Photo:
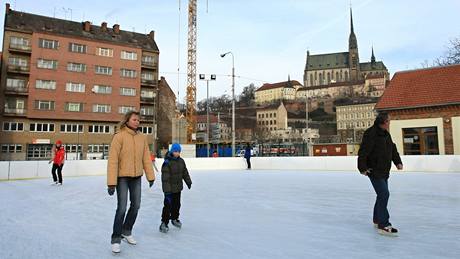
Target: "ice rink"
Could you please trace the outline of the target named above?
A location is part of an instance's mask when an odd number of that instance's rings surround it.
[[[191,171],[193,182],[192,190],[183,190],[181,216],[183,228],[178,230],[171,226],[169,234],[163,234],[158,231],[163,200],[160,183],[156,181],[153,189],[148,189],[147,182],[143,179],[142,204],[133,234],[139,243],[132,247],[123,241],[121,254],[114,256],[120,258],[265,258],[460,258],[460,174],[450,173],[396,173],[390,179],[390,220],[400,231],[399,237],[386,237],[377,234],[372,224],[371,216],[375,195],[368,179],[355,172],[235,171]],[[0,258],[114,258],[110,249],[110,237],[116,206],[116,196],[110,197],[106,191],[106,177],[87,177],[64,178],[64,186],[50,186],[51,179],[11,181],[0,182]]]

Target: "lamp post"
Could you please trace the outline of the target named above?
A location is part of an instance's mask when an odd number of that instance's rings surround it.
[[[234,55],[231,51],[220,55],[223,59],[227,54],[231,54],[232,58],[232,157],[235,156],[235,88],[235,72],[234,59]]]
[[[210,143],[209,139],[210,133],[210,127],[209,108],[209,81],[215,81],[216,79],[216,75],[211,73],[210,78],[206,79],[206,78],[205,74],[199,74],[199,79],[202,80],[206,81],[207,87],[206,109],[207,111],[207,127],[206,125],[207,131],[207,157],[211,156],[210,155]]]

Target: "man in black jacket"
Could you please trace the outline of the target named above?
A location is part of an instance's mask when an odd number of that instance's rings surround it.
[[[396,235],[398,231],[393,227],[389,221],[389,215],[387,207],[389,197],[388,180],[391,167],[391,161],[395,164],[398,170],[403,170],[402,162],[396,147],[391,138],[389,131],[390,119],[388,114],[384,113],[380,113],[375,120],[374,125],[365,131],[359,151],[358,156],[358,168],[361,174],[368,176],[377,195],[373,215],[374,224],[378,227],[379,234],[390,235]]]

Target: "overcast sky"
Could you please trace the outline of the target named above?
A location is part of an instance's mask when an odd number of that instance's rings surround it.
[[[197,69],[198,73],[217,74],[217,82],[210,82],[210,95],[231,94],[231,57],[219,58],[221,53],[231,51],[235,54],[236,80],[236,93],[240,92],[244,86],[254,82],[257,87],[266,82],[272,83],[287,80],[289,74],[292,80],[302,81],[307,48],[313,54],[348,51],[350,0],[198,0],[198,32]],[[372,44],[377,59],[384,62],[392,74],[397,71],[418,68],[426,60],[430,61],[443,54],[449,39],[460,36],[460,0],[352,0],[355,34],[356,32],[361,62],[370,60]],[[5,3],[10,2],[13,9],[33,13],[78,21],[88,20],[97,25],[104,21],[110,26],[119,22],[121,29],[145,33],[155,29],[156,41],[160,49],[160,76],[165,76],[173,90],[182,101],[185,95],[187,65],[187,1],[183,0],[92,1],[76,0],[71,1],[47,0],[24,0],[8,1],[2,0],[2,10],[4,14]],[[198,100],[206,97],[205,82],[198,80]],[[3,19],[0,20],[3,28]]]

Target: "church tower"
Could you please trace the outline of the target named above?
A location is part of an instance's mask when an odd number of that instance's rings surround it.
[[[349,60],[350,76],[349,80],[351,81],[355,81],[360,79],[360,72],[359,57],[357,41],[356,36],[354,32],[353,19],[352,14],[352,10],[350,7],[350,23],[351,29],[349,39]]]

